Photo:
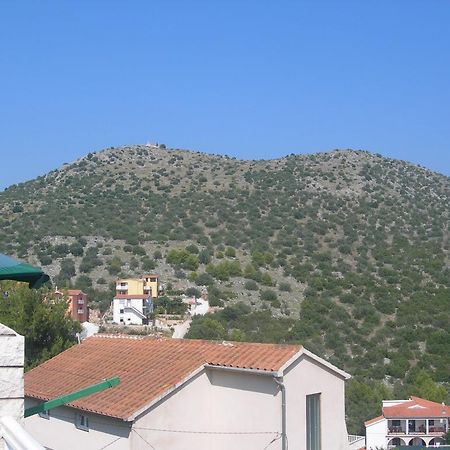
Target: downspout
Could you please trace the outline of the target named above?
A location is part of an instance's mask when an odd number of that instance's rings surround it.
[[[286,421],[286,389],[282,377],[273,377],[274,380],[280,388],[281,392],[281,404],[282,412],[281,410],[282,427],[282,431],[281,435],[282,441],[282,450],[287,450],[287,444]]]

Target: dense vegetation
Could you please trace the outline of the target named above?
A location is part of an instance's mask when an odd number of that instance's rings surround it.
[[[26,283],[6,282],[0,282],[0,323],[8,326],[25,337],[25,368],[29,369],[54,356],[73,345],[77,340],[75,334],[81,330],[80,324],[72,320],[67,314],[67,305],[65,301],[54,297],[48,288],[42,288],[38,290],[31,290]]]
[[[141,145],[96,152],[28,183],[12,186],[0,195],[0,250],[45,266],[58,285],[74,285],[87,289],[102,308],[108,304],[110,283],[117,277],[156,270],[174,290],[195,286],[207,290],[212,305],[233,306],[192,324],[191,337],[286,342],[299,341],[314,352],[350,372],[357,379],[389,389],[413,384],[414,377],[423,369],[442,387],[450,382],[450,332],[449,205],[450,179],[404,162],[392,160],[366,152],[341,151],[312,155],[292,155],[273,161],[241,161],[231,158],[177,150],[150,149]]]

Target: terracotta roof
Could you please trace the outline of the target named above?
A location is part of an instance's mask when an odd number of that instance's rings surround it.
[[[135,294],[137,295],[131,294],[116,294],[114,297],[114,299],[147,299],[152,297],[148,294],[140,295],[142,294]]]
[[[389,406],[383,407],[383,416],[386,418],[396,418],[400,417],[404,418],[425,417],[450,417],[450,407],[434,402],[417,397],[412,396],[409,400],[394,406]]]
[[[164,338],[160,339],[151,338],[98,335],[87,339],[80,344],[74,346],[25,374],[25,396],[47,400],[82,388],[113,376],[119,376],[121,381],[119,386],[78,400],[68,405],[84,410],[128,420],[137,412],[143,410],[154,401],[163,396],[207,364],[265,371],[277,371],[303,348],[297,345],[280,345],[270,344],[217,342],[194,340]]]
[[[83,294],[85,293],[81,290],[73,289],[74,290],[70,289],[67,291],[69,296]]]
[[[364,423],[364,424],[366,427],[378,422],[382,420],[384,420],[384,416],[378,416],[378,417],[371,419],[365,422]]]

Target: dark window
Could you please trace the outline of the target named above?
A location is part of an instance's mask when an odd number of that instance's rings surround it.
[[[306,421],[307,443],[307,450],[321,450],[321,428],[320,405],[320,394],[315,394],[311,395],[306,395]]]

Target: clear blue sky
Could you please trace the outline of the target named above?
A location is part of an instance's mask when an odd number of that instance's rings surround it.
[[[171,146],[232,155],[243,158],[270,158],[292,153],[324,151],[339,148],[365,149],[419,164],[450,175],[450,0],[316,0],[306,1],[238,0],[52,1],[2,0],[0,4],[0,132],[1,172],[0,187],[35,177],[94,150],[130,143],[161,142]]]

